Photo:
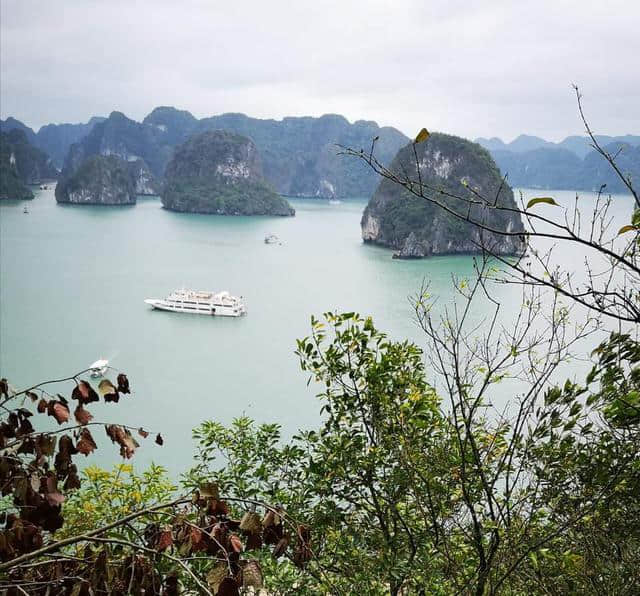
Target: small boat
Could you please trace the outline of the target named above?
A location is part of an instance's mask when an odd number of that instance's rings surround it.
[[[148,298],[143,301],[154,309],[191,314],[203,314],[212,316],[227,316],[238,317],[247,313],[242,297],[231,296],[226,290],[217,293],[205,291],[198,291],[186,289],[181,289],[173,292],[164,299]]]
[[[280,241],[277,235],[271,233],[266,235],[264,240],[265,244],[273,244],[280,243]]]
[[[26,206],[24,206],[23,213],[28,214],[29,212],[28,207]]]
[[[90,365],[89,368],[90,376],[94,378],[98,378],[103,376],[107,372],[109,361],[105,359],[99,359]]]
[[[40,190],[48,190],[48,189],[47,185],[42,184],[39,186]]]
[[[330,201],[329,199],[329,204],[332,205],[338,205],[342,203],[342,201],[335,199],[331,199]]]

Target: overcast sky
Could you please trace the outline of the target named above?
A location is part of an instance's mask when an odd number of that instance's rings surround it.
[[[585,108],[595,131],[605,134],[640,133],[640,2],[631,0],[466,1],[232,0],[104,0],[0,0],[1,53],[0,110],[3,119],[11,114],[35,129],[48,122],[76,122],[118,110],[139,121],[156,105],[171,105],[191,111],[197,118],[232,111],[263,118],[340,113],[350,120],[370,119],[414,135],[421,126],[468,137],[499,136],[508,140],[523,132],[555,140],[582,133],[571,88],[574,81],[583,89]]]

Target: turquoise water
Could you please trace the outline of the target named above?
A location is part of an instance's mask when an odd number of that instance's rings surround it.
[[[430,292],[444,305],[452,300],[451,273],[463,276],[472,274],[472,257],[454,256],[415,261],[393,261],[389,250],[361,244],[359,222],[366,200],[353,199],[334,206],[322,200],[291,200],[297,215],[293,218],[228,217],[179,214],[163,210],[158,199],[143,198],[130,207],[58,206],[51,190],[37,191],[26,215],[20,202],[5,202],[1,207],[0,373],[16,387],[76,373],[101,356],[109,359],[113,367],[128,373],[135,394],[117,405],[91,404],[96,420],[127,423],[163,433],[166,447],[160,448],[147,441],[135,457],[139,466],[153,460],[175,471],[187,466],[192,453],[191,429],[208,417],[225,423],[243,413],[261,421],[282,423],[286,435],[318,423],[319,406],[294,355],[295,339],[308,334],[310,315],[333,309],[371,314],[379,327],[398,339],[407,337],[423,342],[408,297],[416,293],[424,279],[430,283]],[[201,289],[226,290],[245,297],[249,315],[240,319],[182,315],[152,311],[142,301],[148,297],[162,297],[180,285]],[[519,305],[519,289],[504,285],[496,291],[505,304]],[[92,460],[105,464],[116,460],[115,449],[104,449]],[[277,233],[284,245],[267,245],[262,241],[267,233]]]

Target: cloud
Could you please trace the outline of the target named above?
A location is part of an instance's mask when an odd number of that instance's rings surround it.
[[[582,86],[590,119],[599,133],[640,133],[640,77],[636,76],[640,39],[632,24],[640,19],[640,5],[620,0],[611,0],[605,5],[582,1],[544,0],[529,4],[506,1],[482,2],[394,0],[289,2],[277,0],[228,3],[216,0],[155,1],[141,2],[69,0],[62,3],[25,0],[3,0],[0,18],[1,114],[16,116],[35,128],[47,122],[80,121],[118,109],[139,120],[157,105],[176,105],[200,117],[230,111],[261,117],[341,113],[353,120],[362,118],[397,127],[411,135],[422,126],[468,136],[501,136],[508,139],[522,132],[554,139],[582,132],[570,86],[574,81]]]

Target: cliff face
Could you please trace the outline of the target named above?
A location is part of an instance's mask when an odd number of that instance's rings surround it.
[[[153,175],[143,160],[136,160],[134,161],[128,161],[127,166],[137,195],[159,195],[160,193],[161,185]]]
[[[480,252],[479,245],[483,244],[499,254],[507,255],[521,253],[523,245],[519,237],[482,233],[478,227],[463,221],[426,200],[415,197],[398,185],[384,179],[380,183],[364,212],[361,223],[363,240],[396,249],[398,258],[418,258],[432,255]],[[476,144],[457,137],[435,133],[427,141],[416,145],[419,166],[423,184],[434,190],[430,193],[459,213],[467,215],[467,208],[465,202],[438,193],[439,190],[463,197],[473,197],[470,187],[483,196],[493,198],[498,195],[498,205],[516,207],[511,187],[502,184],[500,173],[487,151]],[[472,209],[471,218],[495,229],[518,233],[524,229],[519,216],[479,206]],[[418,179],[412,144],[400,150],[390,168],[401,176],[405,170],[412,179]]]
[[[162,151],[156,150],[159,145],[152,134],[141,124],[127,118],[119,112],[113,112],[106,120],[95,123],[87,136],[70,147],[60,176],[59,189],[59,202],[82,202],[112,204],[127,204],[135,201],[135,195],[158,195],[160,190],[160,185],[150,166],[149,161],[158,168],[163,168],[166,156],[161,157]],[[74,185],[78,174],[83,167],[85,171],[103,172],[100,179],[100,184],[117,184],[112,188],[105,187],[99,190],[99,183],[90,185],[91,192],[76,196],[76,200],[69,200],[67,190],[69,184]],[[119,177],[106,175],[106,171],[114,171],[115,160],[95,160],[96,157],[115,157],[119,165],[118,171],[126,171],[130,181],[124,186],[133,188],[134,201],[121,199],[124,187]],[[87,185],[83,183],[81,187],[86,189]],[[103,164],[97,170],[97,164]]]
[[[121,205],[134,204],[136,200],[135,188],[127,162],[116,156],[110,156],[94,155],[83,161],[79,168],[69,177],[61,180],[56,187],[55,193],[56,199],[59,203],[110,205]]]
[[[77,143],[71,146],[66,158],[61,175],[64,179],[73,174],[86,158],[96,155],[115,155],[127,162],[141,162],[141,166],[146,170],[146,176],[151,176],[155,179],[161,177],[164,171],[164,167],[173,150],[168,146],[163,145],[160,139],[162,132],[129,119],[120,112],[112,112],[106,120],[95,124],[87,136]],[[148,184],[152,186],[156,183],[152,180]]]
[[[260,156],[253,142],[246,137],[223,131],[211,131],[194,136],[176,149],[174,157],[168,165],[162,197],[163,206],[168,209],[179,211],[228,215],[294,215],[294,211],[285,199],[276,194],[263,179]]]
[[[39,183],[44,180],[56,179],[57,171],[46,154],[28,142],[26,134],[21,129],[12,129],[5,133],[0,133],[0,198],[33,198],[33,194],[26,185]]]

